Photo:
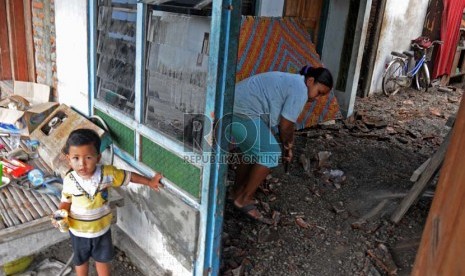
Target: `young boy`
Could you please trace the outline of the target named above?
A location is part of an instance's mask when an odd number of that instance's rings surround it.
[[[97,133],[89,129],[79,129],[73,131],[69,136],[64,148],[64,152],[72,169],[64,178],[62,196],[59,209],[68,211],[69,230],[74,254],[74,260],[77,276],[83,276],[88,274],[88,262],[91,257],[95,260],[98,276],[110,275],[110,262],[114,256],[110,227],[112,216],[108,200],[109,189],[126,185],[130,182],[146,185],[159,192],[160,182],[162,175],[157,173],[151,180],[137,173],[118,169],[110,165],[98,165],[101,157],[99,150],[101,141]],[[57,227],[57,221],[52,218],[52,224]]]

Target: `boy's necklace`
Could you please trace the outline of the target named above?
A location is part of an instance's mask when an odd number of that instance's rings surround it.
[[[85,189],[84,190],[78,181],[77,181],[73,174],[74,173],[70,173],[70,179],[74,182],[75,182],[77,189],[82,193],[91,201],[93,201],[99,190],[100,182],[97,185],[97,187],[94,194],[92,195],[88,193]]]

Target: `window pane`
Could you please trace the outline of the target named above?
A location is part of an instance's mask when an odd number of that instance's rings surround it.
[[[183,122],[186,116],[192,118],[192,114],[203,114],[205,109],[206,83],[207,75],[211,17],[180,14],[158,11],[153,11],[148,21],[147,42],[146,76],[147,84],[146,90],[145,123],[150,127],[160,131],[184,143],[184,130],[187,122]]]
[[[136,27],[136,1],[121,0],[108,1],[99,1],[99,12],[97,25],[98,30],[97,47],[97,89],[96,98],[101,100],[113,106],[119,110],[126,113],[134,118],[134,104],[135,96],[134,83],[135,79]]]

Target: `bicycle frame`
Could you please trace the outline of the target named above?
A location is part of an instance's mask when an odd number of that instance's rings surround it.
[[[408,77],[413,78],[418,72],[425,62],[426,60],[426,54],[423,54],[421,59],[418,61],[416,63],[415,67],[409,72],[407,72],[408,69],[408,62],[406,63],[404,71],[408,73],[407,74]]]

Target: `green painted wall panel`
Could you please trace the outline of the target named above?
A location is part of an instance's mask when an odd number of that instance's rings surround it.
[[[113,118],[105,113],[95,108],[95,115],[100,116],[105,122],[108,126],[110,130],[110,134],[114,142],[120,149],[125,151],[132,156],[134,156],[135,132],[131,129]]]
[[[180,157],[158,145],[142,135],[141,144],[141,162],[158,172],[161,172],[165,177],[190,194],[197,198],[200,198],[201,174],[201,170],[185,161]]]

